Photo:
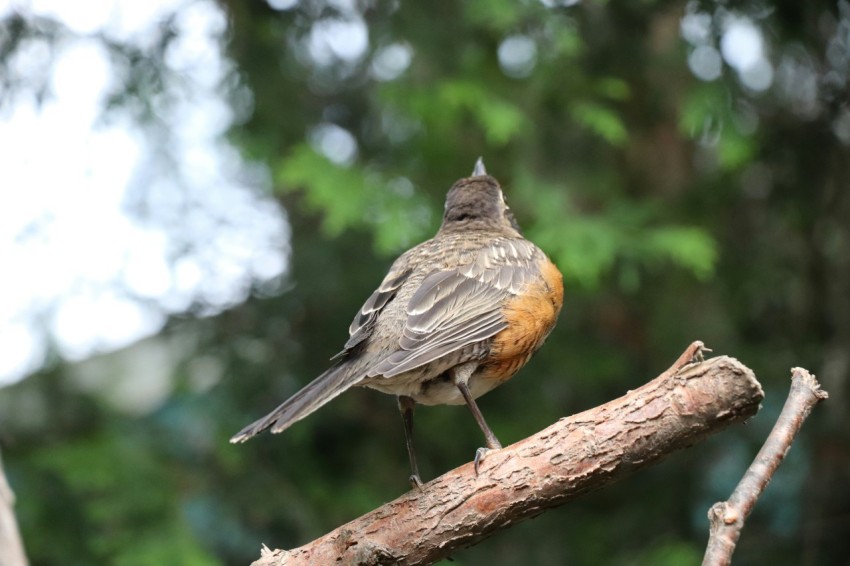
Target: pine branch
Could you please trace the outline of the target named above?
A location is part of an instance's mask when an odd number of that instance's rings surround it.
[[[310,564],[429,564],[478,542],[504,528],[566,502],[584,493],[599,489],[631,473],[659,462],[670,453],[694,444],[732,424],[746,420],[757,412],[764,393],[752,372],[736,360],[724,356],[697,363],[688,363],[702,358],[702,342],[694,342],[671,368],[654,380],[616,400],[559,421],[540,432],[503,449],[489,453],[477,477],[470,462],[301,547],[289,551],[264,549],[255,566]]]

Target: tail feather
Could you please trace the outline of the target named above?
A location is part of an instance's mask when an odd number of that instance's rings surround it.
[[[357,383],[361,374],[357,372],[349,364],[343,363],[331,368],[315,379],[267,415],[244,428],[230,439],[230,443],[242,443],[269,428],[272,433],[279,433],[286,429],[294,423],[304,418],[324,405]]]

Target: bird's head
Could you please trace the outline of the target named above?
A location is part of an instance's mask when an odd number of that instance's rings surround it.
[[[441,231],[480,228],[486,228],[519,232],[519,227],[507,203],[498,181],[487,173],[481,158],[475,164],[472,176],[458,180],[449,191],[446,198],[445,209]]]

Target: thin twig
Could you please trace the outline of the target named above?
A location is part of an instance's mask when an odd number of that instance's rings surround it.
[[[708,512],[710,523],[710,536],[702,566],[725,566],[731,564],[731,559],[745,521],[754,507],[757,500],[768,484],[790,448],[795,437],[807,417],[815,405],[828,397],[827,392],[821,389],[815,377],[803,368],[793,368],[791,388],[787,400],[773,429],[759,452],[728,500],[714,504]]]
[[[334,564],[429,564],[478,542],[498,531],[592,490],[599,489],[639,469],[657,463],[672,452],[691,445],[735,422],[741,422],[756,413],[764,393],[750,370],[732,358],[719,357],[698,364],[703,345],[694,342],[670,369],[654,380],[620,398],[588,411],[563,419],[540,432],[503,449],[490,452],[477,476],[470,462],[293,551],[264,549],[255,565]]]

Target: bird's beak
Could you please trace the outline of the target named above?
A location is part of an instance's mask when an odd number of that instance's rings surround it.
[[[479,157],[475,164],[472,174],[473,177],[478,176],[482,176],[487,175],[487,172],[482,157]]]

